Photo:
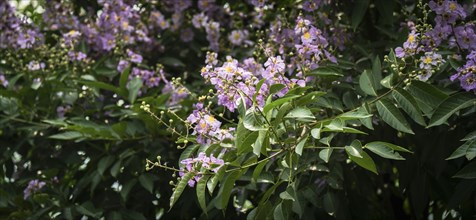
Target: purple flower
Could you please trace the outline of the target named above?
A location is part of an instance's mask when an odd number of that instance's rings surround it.
[[[99,48],[99,49],[107,51],[111,51],[116,45],[116,41],[114,36],[111,34],[103,34],[105,35],[99,36],[97,38],[97,44]]]
[[[266,2],[266,0],[251,0],[251,4],[255,6],[256,7],[260,7],[258,8],[264,7],[264,6]]]
[[[69,59],[72,61],[81,61],[87,58],[87,55],[81,52],[79,52],[69,51],[68,54]]]
[[[127,50],[127,54],[129,57],[131,62],[139,64],[142,63],[143,59],[144,58],[140,55],[135,53],[128,49]]]
[[[188,42],[192,41],[194,37],[194,33],[192,29],[193,28],[186,28],[181,31],[181,35],[180,36],[182,41],[184,42]]]
[[[228,37],[229,41],[233,44],[236,45],[241,45],[243,41],[247,38],[248,34],[249,33],[245,30],[233,30]]]
[[[37,33],[32,30],[28,30],[26,33],[22,32],[18,35],[17,44],[23,49],[32,47],[36,40],[36,38],[35,40]]]
[[[28,65],[28,69],[31,71],[34,71],[38,70],[43,69],[45,68],[45,64],[42,62],[34,61],[30,61]]]
[[[65,114],[71,110],[71,106],[67,105],[65,106],[58,106],[56,110],[58,118],[64,118]]]
[[[280,73],[284,72],[285,67],[285,63],[284,62],[281,58],[281,56],[276,56],[278,57],[269,57],[267,61],[264,64],[266,70],[263,76],[263,78],[269,78],[274,76],[274,73]]]
[[[6,88],[9,84],[8,80],[7,80],[3,74],[0,74],[0,84],[4,87]]]
[[[72,46],[77,39],[81,36],[81,34],[80,32],[75,30],[72,30],[67,33],[63,34],[63,38],[66,45],[71,46]]]
[[[203,12],[199,14],[195,14],[192,19],[192,23],[194,27],[198,29],[202,27],[205,27],[208,22],[208,18]]]
[[[118,72],[122,73],[129,65],[129,62],[125,60],[120,60],[117,66],[117,68]]]
[[[317,10],[320,6],[322,4],[322,0],[306,0],[303,4],[303,10],[308,11],[306,12],[311,12]]]
[[[36,180],[31,180],[28,184],[28,185],[24,190],[24,198],[25,200],[29,198],[32,194],[38,191],[46,185],[46,183],[42,181],[35,179]]]
[[[433,46],[439,46],[443,40],[446,40],[452,31],[451,28],[451,26],[447,25],[438,25],[429,31],[425,34],[430,37],[430,38],[434,43],[435,45]]]
[[[459,78],[461,87],[467,91],[474,90],[476,90],[476,77],[474,73],[471,72],[464,75],[463,75]]]
[[[467,24],[464,26],[458,26],[453,30],[455,30],[455,34],[456,40],[459,46],[463,49],[473,50],[476,49],[476,35],[474,30],[475,26],[471,24]]]

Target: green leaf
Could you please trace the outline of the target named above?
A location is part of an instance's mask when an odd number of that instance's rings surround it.
[[[139,177],[139,181],[142,186],[150,193],[153,193],[154,179],[152,175],[148,173],[145,173],[140,176]]]
[[[341,77],[344,75],[337,69],[325,66],[321,66],[323,67],[319,67],[307,73],[306,74],[306,75],[315,76],[325,77],[328,76]]]
[[[355,31],[363,19],[369,6],[369,4],[370,0],[356,0],[353,5],[354,5],[352,13],[351,21],[351,25],[354,31]]]
[[[392,102],[385,98],[384,98],[376,102],[377,109],[379,114],[386,123],[397,130],[407,133],[414,134],[408,123],[405,118],[400,111],[396,108]]]
[[[323,161],[324,159],[324,162],[328,163],[330,158],[332,154],[333,149],[329,147],[329,148],[324,149],[319,152],[319,156]]]
[[[390,74],[383,78],[380,82],[380,83],[383,87],[391,89],[395,84],[396,79],[396,75],[392,73],[393,74]]]
[[[476,131],[474,131],[468,134],[462,139],[460,140],[463,141],[464,141],[476,139]]]
[[[420,102],[419,103],[420,109],[424,110],[425,113],[429,116],[433,111],[442,101],[448,97],[448,96],[439,89],[436,87],[430,84],[424,82],[418,81],[412,81],[410,85],[408,87],[408,92],[413,95],[415,99]],[[425,105],[427,107],[426,112],[424,109]]]
[[[285,220],[287,219],[284,214],[283,210],[282,203],[279,203],[275,208],[273,212],[273,219],[280,220]]]
[[[207,187],[210,194],[211,195],[212,195],[219,181],[221,181],[224,175],[226,170],[226,166],[222,166],[216,173],[207,183]]]
[[[105,171],[114,161],[114,156],[108,156],[104,157],[99,161],[97,166],[97,170],[100,175],[103,175]]]
[[[362,90],[363,91],[367,94],[373,96],[377,96],[377,91],[380,87],[380,84],[377,84],[377,82],[374,74],[370,71],[369,70],[365,70],[361,75],[359,79],[359,85]]]
[[[411,117],[414,121],[423,126],[426,126],[426,124],[421,113],[421,111],[415,99],[409,93],[402,89],[398,88],[396,88],[392,93],[392,94],[394,98],[402,109]]]
[[[193,172],[189,172],[184,175],[176,186],[174,191],[170,199],[170,209],[168,210],[172,209],[173,205],[176,203],[183,192],[188,183],[188,181],[194,177],[195,175],[195,173]]]
[[[359,155],[363,156],[361,158],[357,157],[351,154],[346,149],[347,155],[349,155],[350,160],[354,161],[356,164],[376,174],[378,174],[377,172],[377,168],[373,159],[366,152],[362,150],[362,144],[358,140],[354,141],[349,145],[354,148],[353,150],[357,151]]]
[[[476,160],[474,161],[473,161],[464,167],[453,176],[454,178],[471,179],[476,179]]]
[[[137,182],[137,179],[133,179],[129,180],[126,184],[125,183],[121,190],[120,194],[123,200],[123,201],[127,201],[127,198],[130,192],[134,186]]]
[[[130,66],[126,68],[122,73],[120,77],[120,80],[119,84],[121,89],[126,89],[127,82],[128,82],[131,71],[131,67]]]
[[[348,155],[351,156],[360,158],[364,158],[363,157],[360,152],[363,150],[359,149],[355,148],[357,147],[351,146],[345,146],[345,149]]]
[[[345,122],[341,119],[340,118],[336,118],[334,119],[329,123],[331,124],[326,125],[325,128],[329,129],[331,131],[343,131],[343,127],[345,126]]]
[[[365,127],[371,130],[373,130],[372,118],[370,117],[366,118],[359,119],[359,120]],[[370,114],[370,108],[366,102],[363,106],[358,108],[357,111],[364,114]]]
[[[350,112],[346,112],[338,116],[338,118],[345,120],[349,120],[360,119],[368,118],[372,116],[372,114],[369,114],[365,112],[361,111],[348,111]]]
[[[296,98],[301,97],[300,95],[293,95],[289,96],[283,97],[274,101],[270,103],[265,105],[263,109],[263,112],[266,113],[270,110],[276,107],[280,106],[280,105],[290,101]]]
[[[252,174],[252,179],[253,181],[257,181],[257,180],[261,173],[263,169],[266,165],[268,163],[264,162],[262,162],[258,164],[255,168]]]
[[[71,140],[80,138],[84,137],[82,133],[75,131],[68,131],[66,132],[65,132],[49,136],[49,138],[53,139],[66,140]]]
[[[402,156],[388,145],[384,142],[372,142],[367,144],[366,143],[365,148],[380,156],[388,159],[401,160],[405,160]]]
[[[76,210],[80,213],[84,215],[89,216],[95,218],[99,218],[102,214],[102,212],[98,209],[95,208],[93,203],[90,201],[88,201],[79,206],[76,206]]]
[[[467,141],[452,153],[451,156],[446,159],[447,160],[455,159],[464,156],[466,156],[467,159],[470,160],[474,159],[476,156],[476,139],[472,139],[472,140]]]
[[[253,109],[249,109],[248,113],[245,116],[243,122],[244,127],[249,130],[252,131],[267,130],[265,118],[260,114],[257,112],[251,110]]]
[[[87,86],[92,88],[96,88],[110,91],[114,92],[118,94],[120,94],[119,90],[118,88],[114,86],[103,82],[97,81],[92,81],[80,80],[79,82]]]
[[[311,130],[311,134],[314,139],[320,139],[321,128],[314,128]]]
[[[476,104],[476,98],[474,98],[474,95],[467,93],[459,93],[445,99],[436,109],[430,120],[428,127],[431,127],[443,124],[452,115],[458,111],[462,109]]]
[[[300,121],[306,122],[310,122],[315,120],[315,117],[309,109],[304,107],[299,107],[290,111],[285,117],[285,118],[289,118],[294,119]]]
[[[297,154],[301,156],[303,151],[304,146],[309,136],[307,134],[306,136],[302,138],[296,146],[295,151]]]
[[[242,171],[237,170],[230,173],[223,178],[223,180],[219,193],[217,197],[218,200],[216,204],[215,204],[217,208],[223,210],[227,208],[229,199],[231,195],[232,190],[234,187],[235,181],[242,175]]]
[[[206,191],[207,183],[211,175],[203,175],[198,182],[196,188],[197,186],[196,190],[198,201],[200,206],[203,211],[203,212],[207,213],[206,198]]]
[[[379,56],[376,56],[374,60],[373,61],[372,69],[372,73],[374,77],[375,82],[377,86],[377,89],[380,88],[380,83],[382,79],[381,61],[380,60]]]
[[[275,94],[276,93],[280,91],[286,87],[285,85],[281,84],[273,84],[272,86],[271,84],[269,91],[269,95]]]
[[[172,57],[163,57],[158,59],[158,63],[159,63],[163,64],[167,66],[178,67],[183,67],[187,66],[180,60],[176,58]]]
[[[259,133],[256,131],[251,132],[245,128],[244,123],[240,121],[237,126],[236,132],[235,145],[238,151],[238,154],[240,154],[251,151],[252,150],[251,145],[255,142],[257,137]]]
[[[253,153],[258,156],[259,156],[261,151],[266,151],[266,148],[265,143],[267,140],[269,141],[268,131],[257,131],[258,135],[258,138],[254,138],[255,140],[253,144],[252,145]],[[262,149],[263,147],[264,146],[264,149]]]
[[[143,86],[142,79],[138,77],[133,77],[129,82],[126,87],[127,87],[129,93],[128,94],[128,99],[130,103],[134,103],[137,97],[139,91],[142,87]]]

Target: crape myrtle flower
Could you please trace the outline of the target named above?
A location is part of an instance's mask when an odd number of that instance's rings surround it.
[[[219,31],[220,25],[219,23],[214,21],[210,21],[210,22],[206,24],[205,28],[207,35],[206,37],[210,44],[210,48],[214,51],[218,51],[219,49],[219,41],[220,33]]]
[[[454,28],[454,34],[457,42],[459,46],[463,49],[471,50],[475,50],[476,48],[476,42],[475,25],[473,24],[467,24],[463,26],[458,26]]]
[[[229,133],[233,130],[227,129],[220,129],[221,122],[214,117],[208,110],[203,107],[203,103],[197,103],[193,105],[194,109],[192,113],[187,117],[186,121],[192,125],[194,130],[192,134],[197,136],[197,143],[204,145],[209,145],[220,142],[226,139],[231,139],[234,137]]]
[[[121,59],[118,64],[117,67],[118,72],[122,73],[129,65],[130,64],[129,61],[125,60],[123,60]]]
[[[72,61],[81,61],[87,58],[87,55],[82,52],[69,51],[68,54],[69,60]]]
[[[192,19],[192,24],[195,28],[199,29],[206,26],[208,22],[208,18],[203,12],[199,14],[195,14]]]
[[[76,41],[78,40],[81,35],[80,31],[72,30],[67,33],[63,34],[63,38],[65,45],[69,46],[73,46]]]
[[[30,48],[39,44],[43,42],[43,36],[37,28],[25,22],[18,17],[17,17],[15,8],[10,5],[9,1],[1,1],[0,4],[0,48],[6,48],[23,49]]]
[[[31,180],[28,184],[28,185],[24,190],[24,198],[25,200],[29,198],[32,194],[38,191],[46,185],[47,184],[43,181],[40,181],[37,179],[33,180]]]
[[[437,25],[432,29],[425,33],[434,44],[433,46],[437,47],[438,46],[442,43],[442,41],[446,40],[449,36],[451,34],[452,30],[450,25],[444,25],[438,24],[440,25]]]
[[[311,12],[317,10],[321,5],[322,4],[322,0],[306,0],[303,4],[302,6],[303,10],[308,11],[306,12]]]
[[[208,156],[203,152],[200,152],[197,158],[187,158],[181,161],[180,163],[184,165],[186,169],[181,172],[179,172],[179,176],[181,177],[185,175],[185,173],[190,172],[201,172],[201,170],[206,169],[204,170],[209,170],[215,173],[224,165],[224,160],[217,158],[212,155]],[[199,181],[202,176],[203,175],[195,175],[192,179],[187,182],[190,187],[194,187],[197,182]]]
[[[181,0],[179,1],[174,1],[174,9],[175,13],[180,13],[188,8],[192,5],[192,1],[190,0]]]
[[[427,81],[432,74],[432,72],[435,68],[436,67],[445,62],[440,54],[439,54],[432,51],[430,52],[425,52],[425,55],[420,58],[420,62],[421,61],[419,65],[420,69],[424,70],[425,73],[422,75],[418,75],[418,77],[420,81]]]
[[[70,111],[71,110],[71,106],[69,105],[65,105],[67,106],[58,106],[56,110],[57,114],[57,117],[60,118],[64,118],[66,113]]]
[[[265,6],[267,0],[251,0],[250,3],[254,6],[259,8],[264,7],[264,4]]]
[[[216,0],[198,0],[197,4],[199,9],[201,10],[199,11],[204,11],[206,12],[211,10],[217,6],[215,4]]]
[[[6,88],[7,86],[8,88],[9,82],[3,74],[0,74],[0,84],[4,87]]]
[[[457,78],[460,82],[460,86],[467,91],[472,91],[470,90],[476,91],[476,51],[472,51],[466,58],[467,58],[467,63],[462,67],[458,68],[457,73],[456,73],[450,77],[450,81],[455,81]]]
[[[395,53],[398,58],[401,58],[410,56],[416,53],[417,52],[418,42],[418,37],[419,33],[415,33],[417,32],[414,30],[410,32],[406,41],[404,42],[403,47],[398,47],[395,49]]]
[[[131,62],[139,64],[142,63],[143,59],[144,58],[140,55],[135,53],[128,49],[127,50],[127,55],[129,58]]]
[[[438,16],[434,19],[439,23],[453,24],[455,23],[457,19],[463,19],[466,17],[466,13],[463,7],[455,1],[451,0],[440,0],[436,1],[430,1],[428,5],[429,5],[430,9],[435,12]]]
[[[186,29],[182,29],[181,32],[180,37],[183,42],[188,42],[192,41],[194,37],[194,33],[192,29],[193,28],[184,28]]]
[[[131,79],[135,77],[142,79],[143,84],[149,88],[157,87],[159,84],[159,83],[161,80],[159,76],[157,76],[155,72],[150,70],[142,69],[135,67],[133,67],[129,78]]]
[[[234,30],[229,34],[228,38],[231,43],[235,45],[241,45],[243,42],[248,36],[248,31],[246,30]]]
[[[46,68],[45,67],[45,64],[42,62],[34,61],[30,61],[28,65],[28,69],[31,71],[36,71],[42,69]]]

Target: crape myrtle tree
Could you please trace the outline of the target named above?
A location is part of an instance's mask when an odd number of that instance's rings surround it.
[[[476,44],[475,3],[471,1],[436,0],[428,1],[361,0],[345,1],[318,0],[290,1],[253,0],[239,1],[204,0],[47,0],[31,1],[0,1],[0,219],[282,219],[470,219],[476,216],[476,94]]]

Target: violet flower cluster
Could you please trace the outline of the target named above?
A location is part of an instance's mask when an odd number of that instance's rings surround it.
[[[205,170],[209,170],[215,173],[224,165],[224,161],[221,159],[215,158],[212,154],[208,157],[204,152],[200,152],[197,158],[189,158],[185,159],[179,162],[185,166],[185,170],[181,172],[179,172],[179,176],[183,176],[188,172],[204,172]],[[199,175],[195,175],[192,179],[188,181],[188,185],[193,188],[198,181],[199,181],[202,176],[201,174],[197,174]]]
[[[234,130],[234,128],[224,129],[220,128],[222,123],[214,117],[208,110],[204,108],[203,103],[194,104],[194,109],[192,113],[187,117],[186,121],[192,125],[194,130],[192,134],[197,136],[197,143],[204,145],[208,145],[212,144],[219,143],[227,139],[233,139],[232,133]]]
[[[460,84],[460,85],[464,90],[476,92],[476,51],[472,51],[466,58],[467,59],[467,63],[462,67],[458,68],[457,73],[453,75],[450,77],[451,81],[459,80]]]
[[[8,1],[0,1],[0,48],[6,48],[11,47],[15,49],[24,49],[31,48],[37,45],[42,44],[43,40],[43,35],[39,32],[38,28],[31,26],[33,25],[28,24],[17,16],[15,14],[15,8],[10,5]]]
[[[24,197],[25,201],[27,199],[33,194],[43,188],[46,184],[46,182],[35,179],[36,180],[31,180],[28,184],[28,185],[24,190]]]

